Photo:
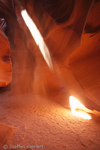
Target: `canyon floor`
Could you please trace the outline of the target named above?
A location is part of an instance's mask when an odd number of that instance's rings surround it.
[[[96,115],[92,115],[92,119],[90,120],[83,119],[72,115],[71,110],[63,107],[55,102],[48,99],[45,99],[37,95],[27,94],[29,95],[11,95],[9,91],[5,91],[5,92],[0,93],[0,122],[7,126],[7,128],[5,127],[2,129],[0,126],[0,136],[2,136],[2,141],[0,150],[9,149],[15,150],[13,149],[21,150],[19,149],[26,150],[42,149],[47,150],[99,150],[100,148],[100,114],[96,118]],[[61,98],[61,94],[59,97],[59,95],[56,97]]]

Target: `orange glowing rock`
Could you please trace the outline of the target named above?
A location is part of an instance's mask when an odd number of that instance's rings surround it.
[[[10,58],[10,45],[8,39],[1,28],[0,29],[0,87],[4,87],[10,83],[12,79],[12,64]]]

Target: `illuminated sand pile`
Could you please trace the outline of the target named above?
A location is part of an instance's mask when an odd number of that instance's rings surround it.
[[[73,114],[73,115],[86,119],[91,119],[91,116],[86,113],[87,112],[82,112],[82,109],[84,111],[86,109],[84,105],[80,103],[77,99],[72,96],[70,96],[70,104],[71,110]],[[79,112],[76,110],[79,109]]]

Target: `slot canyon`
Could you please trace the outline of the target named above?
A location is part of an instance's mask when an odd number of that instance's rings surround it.
[[[100,150],[100,0],[0,0],[0,150],[42,150],[40,149],[49,150]],[[77,116],[72,112],[77,114],[86,113],[91,117],[87,119]],[[76,106],[80,102],[81,104]]]

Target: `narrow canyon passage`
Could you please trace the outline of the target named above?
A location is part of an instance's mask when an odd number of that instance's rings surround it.
[[[100,150],[100,0],[27,0],[0,0],[0,150],[32,150],[36,149],[53,150]],[[90,118],[86,119],[75,116],[75,112],[80,113],[87,113]],[[77,102],[75,98],[81,103],[81,106],[76,106]],[[71,104],[70,102],[70,98],[74,98]],[[32,19],[30,24],[29,20],[26,19]]]

